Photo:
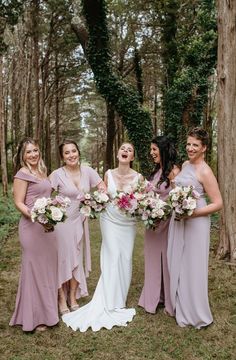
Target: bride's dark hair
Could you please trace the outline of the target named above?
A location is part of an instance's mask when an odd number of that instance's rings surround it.
[[[177,161],[177,152],[173,144],[167,137],[163,135],[164,136],[158,136],[154,138],[151,142],[151,143],[156,145],[159,148],[160,156],[161,165],[160,164],[160,163],[156,164],[156,165],[153,171],[149,176],[149,180],[152,180],[157,172],[159,171],[160,167],[160,166],[162,166],[162,173],[159,181],[157,185],[159,187],[161,183],[166,182],[166,187],[170,186],[170,181],[168,177]]]

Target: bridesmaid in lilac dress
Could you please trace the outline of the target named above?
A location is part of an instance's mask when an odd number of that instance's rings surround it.
[[[59,281],[58,285],[59,291],[59,311],[61,315],[77,310],[79,306],[76,299],[88,295],[86,280],[91,269],[90,246],[88,226],[88,220],[79,213],[79,199],[84,193],[89,192],[92,188],[96,187],[101,190],[106,190],[105,184],[95,170],[88,166],[79,165],[80,152],[77,144],[72,140],[65,140],[59,147],[60,156],[64,163],[64,166],[52,172],[50,179],[52,186],[59,194],[70,198],[71,204],[67,211],[67,219],[65,223],[58,224],[55,229],[55,233],[57,238],[58,250],[58,273]]]
[[[163,303],[165,308],[164,311],[170,315],[173,315],[173,311],[170,299],[169,278],[169,274],[167,264],[167,243],[168,237],[169,219],[159,223],[155,231],[151,230],[146,230],[145,233],[144,252],[145,260],[145,273],[144,284],[138,305],[144,308],[148,313],[155,313],[159,303]],[[152,140],[150,153],[156,166],[153,172],[149,178],[153,185],[155,185],[162,200],[166,200],[171,189],[170,182],[176,176],[179,171],[178,167],[175,165],[177,156],[176,151],[166,136],[158,136]]]
[[[175,213],[172,217],[169,230],[168,249],[167,256],[170,275],[170,282],[171,300],[177,322],[179,326],[183,327],[190,325],[198,329],[210,325],[213,320],[209,305],[208,296],[208,266],[210,231],[210,219],[209,215],[221,209],[222,205],[222,199],[216,179],[211,169],[204,160],[204,155],[207,147],[208,139],[208,135],[206,131],[200,128],[194,128],[188,134],[186,149],[189,159],[183,165],[182,171],[178,175],[175,180],[176,185],[193,185],[200,194],[200,198],[197,202],[197,207],[192,216],[184,218],[179,221],[175,221]],[[205,192],[211,201],[208,205],[205,199]]]
[[[22,214],[19,225],[19,236],[22,249],[22,258],[21,271],[16,301],[15,310],[9,325],[21,325],[23,331],[31,331],[33,330],[42,331],[46,330],[48,326],[56,325],[59,321],[58,317],[57,294],[58,289],[57,270],[57,246],[54,232],[49,232],[52,228],[31,221],[30,210],[33,206],[35,200],[41,197],[50,197],[52,188],[49,181],[46,176],[46,168],[41,158],[38,144],[34,139],[26,138],[19,145],[15,161],[16,169],[17,172],[14,178],[14,183],[13,187],[15,204],[17,208]]]

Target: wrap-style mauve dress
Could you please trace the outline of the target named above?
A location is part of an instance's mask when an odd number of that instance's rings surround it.
[[[88,166],[81,165],[80,170],[80,187],[78,189],[63,166],[62,167],[52,172],[50,176],[52,187],[62,196],[68,197],[72,202],[66,212],[67,218],[65,222],[58,224],[55,228],[55,234],[57,239],[58,253],[58,288],[63,287],[66,295],[69,288],[66,283],[66,282],[74,277],[79,284],[78,287],[76,297],[77,299],[88,295],[86,279],[88,276],[91,269],[90,241],[89,236],[88,220],[79,212],[80,198],[84,193],[91,191],[91,189],[97,186],[102,180],[95,170]]]
[[[46,233],[42,225],[38,223],[34,223],[28,218],[22,215],[19,224],[19,237],[22,249],[22,255],[21,270],[16,301],[15,309],[9,325],[22,325],[22,330],[27,331],[32,331],[38,326],[43,324],[51,327],[59,322],[57,305],[58,291],[57,264],[57,246],[55,232]],[[49,179],[38,179],[32,175],[24,173],[20,169],[14,177],[28,182],[27,190],[25,200],[26,206],[31,209],[34,203],[38,198],[45,197],[50,197],[52,189]]]

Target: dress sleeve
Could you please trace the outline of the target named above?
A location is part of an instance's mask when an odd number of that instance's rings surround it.
[[[23,180],[29,182],[36,183],[39,181],[33,177],[35,176],[33,176],[28,174],[27,175],[24,171],[20,170],[15,174],[14,179],[18,179]]]
[[[87,171],[88,171],[90,187],[92,188],[97,186],[102,180],[102,179],[97,172],[98,171],[96,171],[92,168],[91,167],[87,167]]]
[[[57,189],[59,185],[59,177],[56,169],[55,171],[54,171],[50,174],[49,179],[51,183],[52,188],[55,190],[57,190]]]

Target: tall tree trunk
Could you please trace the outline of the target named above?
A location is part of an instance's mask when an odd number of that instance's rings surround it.
[[[220,241],[218,249],[218,253],[221,258],[229,258],[229,261],[236,262],[236,184],[235,180],[236,162],[236,106],[236,21],[236,1],[218,0],[218,78],[219,82],[218,91],[218,168],[219,182],[224,204],[224,208],[221,214]]]
[[[35,136],[41,143],[42,129],[42,125],[40,115],[40,98],[39,77],[39,31],[38,27],[39,9],[39,0],[33,0],[32,14],[33,36],[33,61],[34,81],[35,103],[35,121],[36,123]]]
[[[6,132],[5,118],[4,103],[3,82],[3,59],[1,55],[0,56],[0,131],[1,137],[0,141],[1,147],[1,167],[2,177],[3,195],[5,196],[7,195],[8,187],[7,168],[6,147],[6,140],[5,136]]]
[[[111,59],[108,31],[106,17],[107,13],[105,0],[83,0],[82,2],[84,15],[86,19],[89,36],[89,40],[87,46],[79,28],[73,27],[77,35],[80,43],[82,39],[86,55],[94,75],[98,91],[114,108],[122,119],[122,121],[126,128],[129,138],[133,143],[136,149],[143,173],[149,173],[150,169],[146,160],[148,155],[150,138],[152,137],[152,127],[150,114],[140,106],[138,95],[132,88],[125,85],[120,77],[114,71]]]
[[[25,131],[24,131],[26,136],[32,137],[34,132],[33,130],[32,113],[32,39],[29,39],[29,53],[27,59],[27,72],[26,85],[26,89],[24,89],[25,93],[24,113],[25,121]]]
[[[55,147],[56,163],[56,167],[59,167],[60,165],[59,147],[60,139],[60,135],[59,128],[60,124],[59,119],[59,80],[58,61],[58,57],[56,52],[55,54]]]

